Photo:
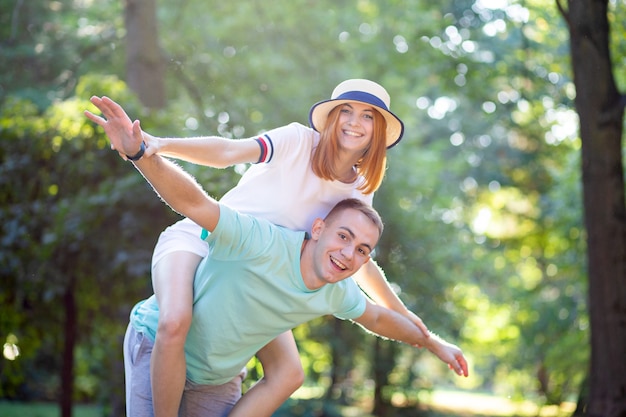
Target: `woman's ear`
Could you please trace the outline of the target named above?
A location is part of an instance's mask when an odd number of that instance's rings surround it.
[[[325,224],[324,220],[320,218],[316,218],[313,223],[311,230],[311,236],[312,240],[318,240],[324,228]]]

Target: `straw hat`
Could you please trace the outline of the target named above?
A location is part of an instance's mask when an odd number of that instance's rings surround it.
[[[349,79],[341,83],[334,89],[330,100],[324,100],[313,105],[309,114],[309,118],[310,126],[318,132],[324,128],[326,124],[329,112],[335,107],[341,104],[351,102],[358,102],[371,105],[383,115],[387,122],[386,135],[386,140],[387,148],[391,148],[399,142],[402,137],[404,129],[403,122],[395,115],[390,110],[390,97],[386,90],[380,85],[372,81],[364,79]]]

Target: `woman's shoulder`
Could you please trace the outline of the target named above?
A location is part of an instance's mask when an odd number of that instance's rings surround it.
[[[266,135],[271,136],[275,136],[286,135],[290,137],[298,136],[299,137],[313,137],[318,136],[318,133],[313,129],[298,122],[292,122],[288,124],[271,130],[265,133]]]
[[[270,146],[272,146],[276,152],[286,151],[290,153],[295,151],[298,149],[305,149],[309,150],[316,146],[319,141],[319,133],[309,127],[297,122],[292,122],[290,124],[268,131],[263,134],[270,142]]]

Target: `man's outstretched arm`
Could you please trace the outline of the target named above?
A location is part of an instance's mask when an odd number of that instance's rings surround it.
[[[209,197],[195,179],[176,164],[158,155],[153,155],[149,157],[141,157],[133,163],[161,198],[175,211],[191,219],[199,225],[208,230],[213,231],[219,219],[219,204],[213,198]],[[119,115],[103,111],[104,118],[85,112],[88,117],[103,128],[112,142],[112,148],[123,154],[130,156],[138,155],[142,148],[143,138],[139,121],[132,122],[132,131],[123,129],[112,131],[116,124],[108,121],[109,118],[113,119]]]
[[[413,346],[422,346],[426,348],[447,364],[449,368],[461,376],[468,376],[468,364],[460,348],[443,340],[439,337],[431,333],[430,337],[426,337],[422,329],[405,317],[396,312],[369,302],[368,302],[365,312],[362,316],[354,320],[368,330],[380,336],[409,344]]]

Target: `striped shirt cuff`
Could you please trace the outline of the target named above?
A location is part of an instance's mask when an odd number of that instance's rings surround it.
[[[269,136],[265,135],[259,137],[255,139],[259,145],[261,149],[260,157],[257,163],[269,163],[272,158],[274,153],[273,144]]]

